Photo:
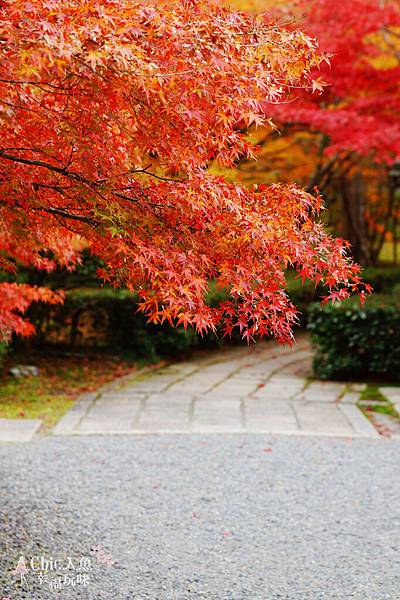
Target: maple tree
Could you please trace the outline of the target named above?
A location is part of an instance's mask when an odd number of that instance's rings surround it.
[[[297,165],[303,165],[302,182],[308,184],[310,190],[317,184],[332,205],[331,215],[339,216],[339,229],[351,241],[356,258],[366,264],[373,264],[377,259],[389,227],[395,229],[397,205],[388,180],[389,167],[400,155],[400,122],[399,118],[400,90],[398,83],[400,75],[400,6],[397,2],[374,0],[350,0],[338,3],[334,0],[300,0],[278,10],[280,14],[294,13],[296,26],[300,22],[307,33],[318,38],[321,51],[326,53],[327,59],[316,73],[314,87],[319,93],[307,94],[300,90],[288,102],[266,107],[266,112],[278,120],[280,131],[286,135],[289,160],[300,147],[305,149],[301,157],[297,156]],[[323,86],[319,78],[329,84]],[[293,141],[298,149],[293,150]]]
[[[294,186],[281,185],[244,187],[207,173],[211,159],[230,167],[239,156],[253,157],[256,151],[243,130],[251,124],[261,125],[269,122],[264,113],[265,102],[277,104],[294,88],[313,88],[312,69],[322,62],[313,39],[264,15],[253,16],[219,7],[209,0],[189,0],[155,6],[118,0],[98,1],[15,0],[0,2],[0,117],[2,134],[0,152],[0,245],[3,269],[15,272],[19,264],[50,270],[59,265],[71,270],[77,263],[84,245],[105,264],[98,274],[105,281],[138,293],[140,309],[154,322],[164,321],[193,326],[200,332],[219,326],[227,336],[237,326],[246,340],[268,334],[283,339],[290,339],[297,314],[285,291],[285,269],[291,265],[302,276],[327,285],[327,298],[342,299],[361,288],[358,267],[347,257],[346,242],[329,236],[317,220],[322,201]],[[27,335],[32,330],[20,314],[32,300],[58,301],[59,297],[52,291],[4,282],[0,286],[0,328],[4,339],[14,331]],[[211,279],[228,289],[232,300],[215,307],[207,306],[204,297]]]

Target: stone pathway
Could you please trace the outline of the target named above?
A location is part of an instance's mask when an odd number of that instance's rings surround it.
[[[55,435],[195,433],[262,433],[376,438],[380,435],[356,406],[361,386],[330,382],[308,381],[311,370],[311,352],[307,339],[301,337],[293,350],[268,342],[249,347],[217,352],[204,358],[173,364],[141,378],[137,378],[99,394],[87,394],[63,417],[53,431]]]

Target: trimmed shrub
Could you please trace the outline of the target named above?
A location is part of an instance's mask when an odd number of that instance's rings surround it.
[[[314,350],[314,372],[320,379],[340,379],[383,378],[387,380],[400,381],[400,304],[395,297],[374,295],[367,302],[364,308],[355,300],[349,300],[340,305],[328,305],[322,308],[314,304],[310,309],[308,325]]]
[[[307,280],[303,284],[294,272],[288,271],[287,276],[287,285],[288,293],[292,301],[301,312],[301,321],[302,325],[307,323],[309,309],[325,295],[328,291],[321,286],[316,287],[311,281]],[[372,285],[374,294],[391,294],[400,291],[400,268],[396,267],[367,267],[363,269],[361,276],[364,282]]]
[[[41,304],[34,305],[29,311],[28,316],[35,326],[37,334],[29,343],[35,346],[51,346],[68,350],[85,349],[114,351],[149,360],[184,355],[195,347],[216,346],[218,342],[215,336],[211,335],[202,338],[189,328],[185,331],[182,326],[174,328],[166,322],[162,324],[148,324],[145,316],[137,311],[137,302],[135,297],[126,291],[103,288],[97,289],[85,288],[68,292],[63,305],[48,306]],[[24,344],[23,340],[16,340],[17,344]]]

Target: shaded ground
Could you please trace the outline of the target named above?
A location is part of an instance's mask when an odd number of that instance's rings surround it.
[[[239,435],[170,435],[39,438],[25,445],[4,445],[0,447],[1,492],[0,555],[1,577],[0,594],[14,600],[25,598],[32,600],[56,598],[180,600],[192,599],[226,600],[317,600],[321,599],[398,600],[400,587],[400,493],[399,442],[392,440],[338,440],[331,438],[282,437]],[[28,560],[34,554],[66,559],[91,556],[93,561],[88,586],[66,587],[57,594],[28,573],[30,591],[24,594],[14,584],[15,577],[10,574],[21,554]],[[109,567],[89,554],[93,544],[102,544],[115,563]]]
[[[3,375],[0,379],[0,418],[10,418],[43,419],[44,428],[52,427],[68,409],[79,394],[95,390],[104,384],[133,370],[135,366],[132,361],[127,361],[120,358],[104,354],[89,356],[77,356],[59,355],[50,355],[15,355],[8,359],[5,366]],[[21,364],[36,365],[39,369],[39,376],[24,377],[17,379],[9,374],[10,367]]]

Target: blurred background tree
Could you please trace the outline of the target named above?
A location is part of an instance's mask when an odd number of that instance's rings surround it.
[[[277,2],[266,0],[231,0],[229,4],[241,9],[256,12],[269,11],[289,27],[300,26],[308,34],[316,37],[327,59],[315,76],[321,83],[312,96],[304,94],[300,89],[281,106],[266,104],[266,112],[277,123],[278,131],[260,130],[252,133],[260,147],[260,158],[255,165],[244,159],[238,164],[238,172],[224,173],[230,178],[248,183],[253,182],[295,181],[312,191],[315,185],[323,192],[328,210],[325,214],[326,223],[331,230],[351,241],[353,256],[363,265],[375,265],[381,262],[398,264],[398,223],[400,211],[399,179],[400,135],[399,107],[400,103],[400,9],[398,4],[379,0],[348,0],[340,4],[333,0],[281,0]]]

